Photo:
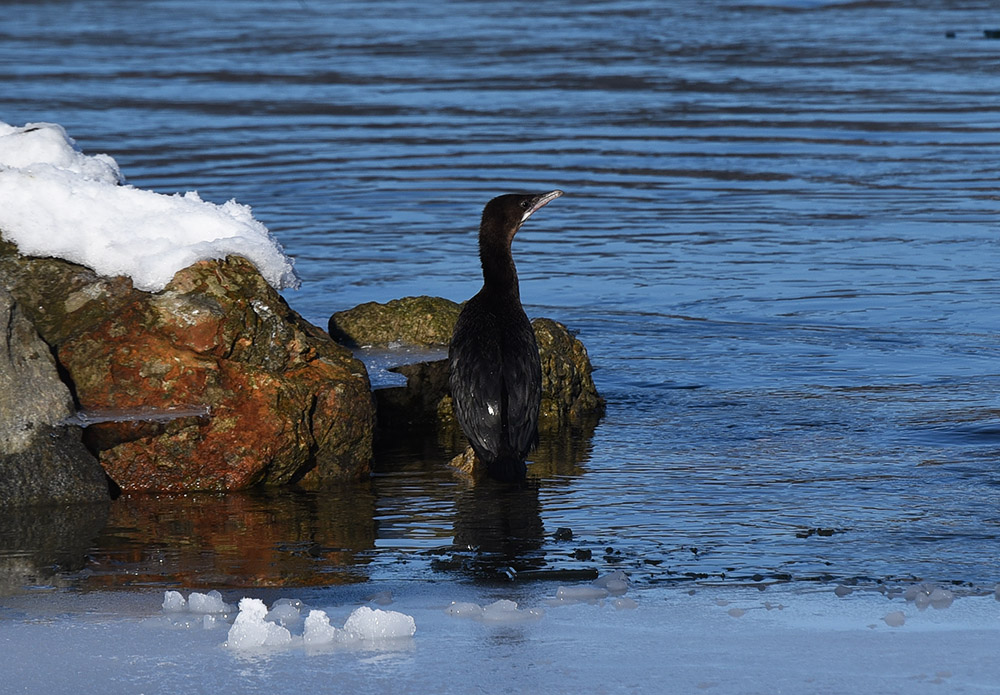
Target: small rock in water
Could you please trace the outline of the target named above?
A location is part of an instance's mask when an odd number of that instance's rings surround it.
[[[554,539],[557,541],[568,541],[573,539],[573,532],[571,528],[563,527],[558,527],[554,534]]]
[[[746,610],[736,607],[732,607],[734,608],[729,609],[728,613],[731,617],[735,618],[739,618],[745,616]]]
[[[905,622],[905,614],[901,611],[894,611],[887,614],[883,619],[886,624],[891,627],[901,627]]]
[[[835,588],[834,592],[837,597],[844,597],[849,595],[853,593],[853,589],[847,586],[843,585],[839,585]]]

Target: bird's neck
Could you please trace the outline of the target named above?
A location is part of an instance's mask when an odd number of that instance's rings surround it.
[[[491,294],[498,295],[511,296],[519,301],[519,290],[517,274],[511,251],[510,240],[506,235],[481,235],[480,242],[480,255],[484,280],[484,288]]]

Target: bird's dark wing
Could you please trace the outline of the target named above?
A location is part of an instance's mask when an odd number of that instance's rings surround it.
[[[534,445],[536,440],[541,384],[541,369],[538,350],[533,330],[525,317],[522,324],[505,336],[506,344],[503,349],[504,360],[502,369],[504,406],[506,436],[510,451],[522,461]]]
[[[502,408],[503,390],[501,347],[493,325],[489,325],[489,319],[480,312],[469,311],[468,304],[458,320],[449,349],[450,385],[457,420],[479,457],[488,463],[496,459],[503,446]]]

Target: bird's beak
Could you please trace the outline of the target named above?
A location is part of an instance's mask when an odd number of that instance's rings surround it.
[[[522,217],[521,224],[525,221],[536,211],[551,201],[563,195],[563,191],[559,190],[553,190],[551,192],[539,195],[525,212]]]

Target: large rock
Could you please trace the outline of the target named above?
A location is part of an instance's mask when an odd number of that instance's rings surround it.
[[[82,444],[80,428],[62,424],[74,413],[71,393],[59,377],[55,362],[47,346],[8,292],[0,287],[0,429],[0,507],[30,504],[105,501],[109,499],[108,482],[98,462]]]
[[[256,484],[309,483],[360,477],[369,471],[374,409],[367,374],[361,362],[291,310],[249,262],[239,257],[200,262],[177,273],[161,293],[136,291],[127,278],[98,276],[87,268],[60,260],[22,257],[10,244],[0,244],[0,273],[67,374],[81,409],[144,412],[151,408],[209,408],[208,414],[161,422],[139,418],[90,426],[84,437],[112,479],[123,489],[169,491],[242,489]]]

